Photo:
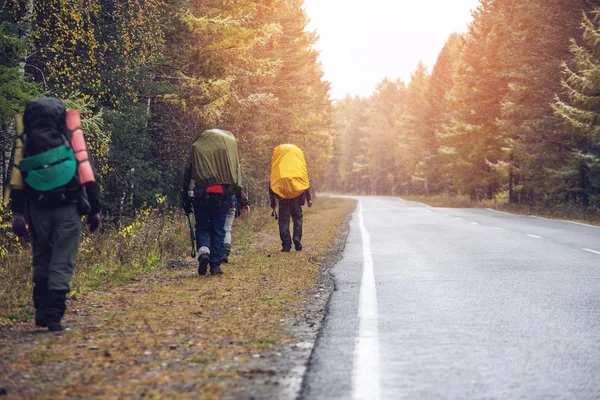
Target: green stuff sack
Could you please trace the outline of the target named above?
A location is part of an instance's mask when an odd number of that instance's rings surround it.
[[[299,196],[310,187],[307,168],[305,158],[301,149],[295,145],[291,144],[284,144],[276,147],[274,150],[271,163],[270,180],[270,186],[272,191],[280,197],[284,199],[291,199]]]
[[[216,185],[232,185],[239,188],[242,188],[242,178],[237,146],[237,142],[232,133],[222,130],[214,129],[203,132],[198,139],[192,146],[192,176],[196,184],[201,187],[206,187]]]

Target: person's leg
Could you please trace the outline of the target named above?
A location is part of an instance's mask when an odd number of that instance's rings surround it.
[[[196,223],[195,227],[196,231],[197,248],[199,254],[198,259],[199,263],[198,272],[201,275],[205,275],[207,271],[211,250],[211,245],[210,230],[211,220],[210,211],[208,205],[208,199],[204,197],[195,199],[193,204]]]
[[[282,244],[282,251],[286,252],[290,251],[292,243],[290,233],[290,219],[291,213],[289,200],[279,200],[279,221],[278,219],[280,237]]]
[[[50,239],[52,231],[51,217],[47,210],[39,209],[30,205],[29,214],[29,223],[32,234],[33,262],[33,299],[35,310],[35,322],[37,326],[43,327],[47,327],[45,315],[45,309],[48,297],[48,271],[52,253],[52,249],[50,243]]]
[[[211,275],[215,275],[222,274],[222,271],[220,267],[224,253],[225,225],[231,202],[229,196],[224,196],[219,201],[215,201],[215,205],[213,215],[213,227],[212,236],[213,240],[211,252],[210,265],[210,269]]]
[[[302,243],[301,245],[303,226],[303,218],[302,207],[299,201],[293,201],[291,204],[291,215],[293,222],[293,240],[295,248],[298,252],[302,250]]]
[[[229,256],[231,252],[232,234],[232,228],[235,217],[235,208],[230,208],[228,211],[225,223],[225,228],[224,250],[223,263],[227,263]]]
[[[78,252],[81,238],[82,223],[76,205],[71,205],[52,210],[52,216],[53,230],[51,238],[52,254],[48,276],[48,301],[45,314],[49,330],[54,331],[62,330],[60,323],[66,309],[66,296],[70,289],[70,285],[73,273],[75,260]]]

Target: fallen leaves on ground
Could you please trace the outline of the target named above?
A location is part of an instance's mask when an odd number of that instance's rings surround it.
[[[88,397],[205,398],[251,398],[253,390],[252,382],[277,385],[278,372],[260,359],[281,356],[276,350],[282,346],[295,343],[285,323],[302,311],[302,303],[310,301],[322,263],[327,257],[344,219],[354,208],[353,200],[320,199],[311,210],[305,210],[303,252],[281,253],[276,222],[257,212],[234,228],[234,248],[230,264],[222,265],[226,275],[202,277],[197,275],[195,261],[171,263],[171,268],[145,277],[125,286],[112,286],[69,302],[69,311],[64,321],[69,330],[57,335],[35,329],[32,322],[17,324],[0,332],[0,389],[5,388],[9,397],[45,399]]]

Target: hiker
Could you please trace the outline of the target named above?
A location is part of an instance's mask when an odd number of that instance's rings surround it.
[[[66,309],[66,296],[69,291],[82,230],[81,217],[86,214],[90,232],[95,232],[101,224],[99,190],[93,166],[90,161],[81,129],[79,112],[67,109],[61,100],[54,98],[40,98],[27,104],[22,119],[17,118],[17,140],[14,167],[11,175],[10,188],[11,208],[14,216],[12,226],[13,233],[24,238],[28,232],[27,223],[31,232],[33,255],[33,300],[35,308],[35,324],[40,327],[47,327],[49,331],[63,331],[61,321]]]
[[[242,193],[241,169],[237,149],[237,141],[231,132],[216,129],[212,129],[202,133],[198,139],[193,145],[190,160],[184,174],[184,209],[187,214],[194,212],[196,224],[196,239],[199,256],[198,275],[207,275],[209,264],[211,275],[219,275],[223,273],[221,266],[225,252],[225,224],[232,205],[232,195],[239,199],[243,214],[249,213],[250,209],[248,201]]]
[[[225,225],[224,253],[222,261],[224,263],[228,263],[231,252],[232,234],[233,223],[235,218],[239,216],[238,209],[237,196],[234,194],[232,198],[231,206],[227,214]]]
[[[300,148],[292,144],[284,144],[276,147],[273,153],[271,165],[269,194],[270,198],[270,205],[275,216],[276,202],[279,201],[279,212],[278,221],[280,237],[282,245],[281,252],[291,252],[292,241],[296,251],[302,251],[302,228],[303,220],[302,207],[306,204],[312,207],[309,179],[304,155]],[[293,222],[293,238],[290,234],[290,216]]]

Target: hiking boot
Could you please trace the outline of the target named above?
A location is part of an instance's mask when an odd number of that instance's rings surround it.
[[[199,261],[198,274],[202,276],[207,274],[208,266],[210,258],[209,254],[205,253],[204,253],[200,255],[198,259]]]
[[[225,248],[224,254],[222,259],[222,263],[228,263],[228,259],[231,252],[231,245],[226,243],[224,246]]]
[[[35,314],[35,322],[36,326],[41,327],[47,327],[47,324],[45,314],[45,304],[49,295],[47,287],[48,283],[45,279],[34,281],[33,298],[34,306],[36,311]]]
[[[58,321],[50,321],[52,322],[48,322],[47,327],[48,327],[48,331],[53,332],[58,332],[63,331],[63,328],[60,322]]]
[[[294,246],[296,251],[301,251],[302,249],[302,245],[300,241],[301,240],[294,240],[293,243],[294,241]]]
[[[49,297],[44,311],[45,321],[50,332],[56,332],[64,330],[60,322],[66,310],[66,297],[67,291],[54,291],[50,290],[48,293]]]
[[[36,310],[35,317],[35,324],[37,327],[41,327],[45,328],[49,326],[48,325],[46,321],[44,310],[40,309],[41,310]]]
[[[283,248],[282,247],[281,252],[290,252],[291,250],[291,248]]]
[[[222,268],[221,270],[220,265],[214,265],[216,266],[211,265],[210,267],[210,271],[211,275],[222,275],[223,273]]]

